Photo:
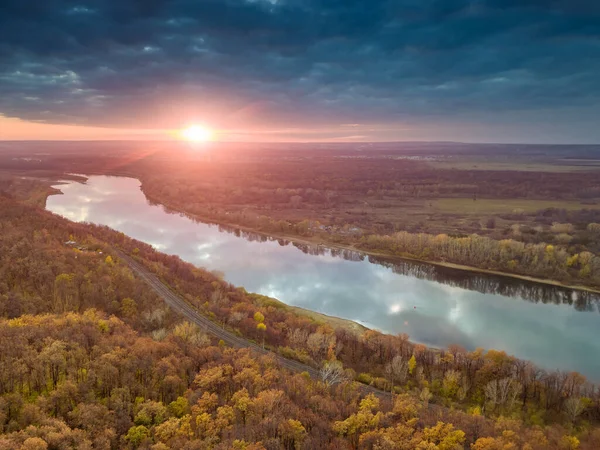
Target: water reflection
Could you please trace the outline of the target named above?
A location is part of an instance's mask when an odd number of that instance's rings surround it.
[[[456,287],[486,294],[496,294],[508,297],[515,297],[537,303],[567,304],[572,306],[579,311],[592,312],[600,312],[600,294],[547,284],[532,282],[498,275],[484,274],[419,262],[372,256],[368,256],[361,252],[348,249],[330,248],[323,246],[292,242],[284,239],[266,236],[258,233],[241,230],[237,228],[219,225],[219,231],[226,232],[253,242],[266,242],[277,241],[281,246],[292,245],[306,254],[316,256],[328,255],[350,261],[363,261],[366,257],[370,263],[381,265],[390,269],[396,274],[434,281]]]
[[[501,349],[550,369],[578,370],[596,380],[600,380],[600,361],[590,355],[600,355],[600,341],[596,338],[600,325],[599,300],[597,295],[496,276],[490,276],[419,263],[387,260],[365,256],[353,251],[298,244],[226,227],[195,222],[181,214],[169,214],[163,207],[147,202],[136,179],[92,176],[85,185],[76,183],[59,186],[65,195],[52,196],[47,203],[48,209],[76,221],[87,221],[106,225],[197,265],[223,272],[227,280],[248,290],[275,297],[287,303],[353,320],[390,333],[408,333],[414,341],[434,346],[445,346],[455,342],[471,350],[477,347]]]

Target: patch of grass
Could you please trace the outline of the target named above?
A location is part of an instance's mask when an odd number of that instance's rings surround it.
[[[4,191],[18,200],[27,204],[44,208],[46,204],[47,196],[59,193],[59,190],[49,186],[50,181],[47,179],[39,179],[23,175],[16,175],[9,172],[0,171],[0,191]]]
[[[475,201],[469,198],[446,198],[433,201],[433,208],[443,213],[466,214],[479,214],[483,215],[509,213],[519,210],[526,212],[534,212],[542,209],[551,208],[557,208],[569,210],[592,209],[600,208],[600,204],[596,205],[585,204],[577,201],[527,200],[529,199],[490,199],[480,198]]]
[[[530,162],[529,163],[521,162],[517,162],[509,163],[493,161],[436,161],[428,163],[430,166],[437,169],[475,170],[505,171],[553,172],[558,173],[582,171],[600,170],[600,165],[591,163],[587,164],[565,164],[565,162],[558,164]]]
[[[325,323],[330,325],[333,329],[341,328],[357,334],[361,334],[368,329],[368,328],[358,323],[353,321],[332,316],[305,309],[300,307],[292,306],[291,308],[295,314],[302,315],[310,318],[319,323]]]
[[[320,324],[329,324],[333,329],[340,328],[356,333],[361,334],[368,329],[367,328],[353,321],[305,309],[300,307],[287,305],[277,299],[258,294],[250,294],[250,297],[258,304],[264,307],[271,307],[288,311],[291,311],[296,314],[307,317]]]

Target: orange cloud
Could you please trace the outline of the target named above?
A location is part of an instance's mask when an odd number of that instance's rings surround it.
[[[125,140],[148,139],[169,139],[169,130],[135,129],[101,128],[71,125],[53,124],[26,121],[15,118],[8,118],[0,115],[0,140]]]

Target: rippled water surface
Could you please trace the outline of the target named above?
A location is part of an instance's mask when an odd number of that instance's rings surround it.
[[[184,215],[169,213],[162,206],[149,204],[140,188],[139,180],[119,177],[91,176],[86,184],[72,182],[58,187],[64,194],[48,198],[47,209],[75,221],[86,221],[109,226],[169,254],[175,254],[196,265],[223,272],[227,280],[250,291],[278,298],[286,303],[353,320],[389,333],[408,333],[413,341],[439,347],[455,343],[470,349],[479,347],[503,350],[549,369],[576,370],[600,382],[600,299],[595,295],[502,277],[488,276],[412,262],[386,262],[358,254],[297,245],[194,221]]]

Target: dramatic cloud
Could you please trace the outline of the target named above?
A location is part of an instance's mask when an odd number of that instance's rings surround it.
[[[127,127],[173,127],[191,119],[203,119],[225,128],[340,127],[341,136],[348,134],[341,124],[362,124],[350,133],[354,136],[373,135],[374,126],[387,126],[388,130],[425,125],[444,127],[492,124],[509,127],[518,136],[524,125],[563,132],[579,141],[600,140],[600,133],[593,123],[600,113],[600,3],[587,0],[140,0],[50,0],[31,2],[4,0],[0,3],[0,115],[39,121]]]

